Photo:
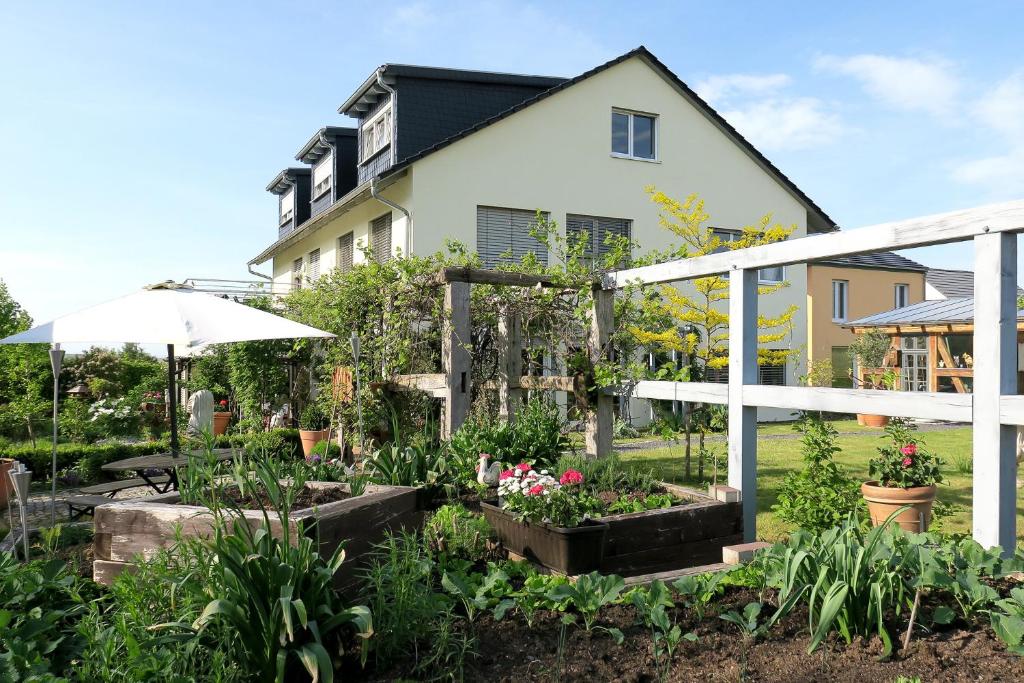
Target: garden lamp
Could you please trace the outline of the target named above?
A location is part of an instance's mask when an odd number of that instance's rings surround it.
[[[59,380],[62,368],[62,363],[64,356],[64,352],[60,347],[60,343],[55,343],[49,351],[49,355],[53,374],[53,408],[52,431],[52,454],[51,461],[52,465],[51,482],[51,526],[55,525],[56,493],[56,478],[58,427]]]
[[[25,467],[24,463],[18,462],[10,468],[9,473],[11,482],[18,499],[20,518],[21,518],[25,561],[29,559],[28,531],[25,504],[28,497],[32,472]]]
[[[360,375],[360,340],[357,333],[353,331],[350,336],[350,341],[352,349],[355,374],[355,388],[360,451],[360,455],[363,455],[362,451],[364,446],[363,423],[361,406]]]

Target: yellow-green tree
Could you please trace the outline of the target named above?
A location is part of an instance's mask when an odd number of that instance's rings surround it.
[[[727,276],[715,275],[695,279],[682,286],[664,284],[649,290],[644,303],[651,315],[648,319],[662,318],[667,323],[659,329],[632,328],[631,332],[640,343],[657,352],[679,352],[691,360],[689,366],[669,378],[686,381],[705,379],[707,369],[720,369],[728,366],[729,315],[728,311],[729,281]],[[650,186],[645,189],[659,209],[659,224],[679,239],[673,248],[653,254],[653,260],[663,261],[697,257],[719,252],[763,245],[786,240],[796,228],[774,223],[770,214],[764,216],[755,224],[729,230],[717,230],[708,223],[710,216],[705,210],[703,201],[694,193],[681,202]],[[791,305],[775,316],[758,314],[758,363],[766,365],[781,365],[795,354],[795,350],[769,348],[790,336],[797,306]],[[759,296],[770,295],[789,285],[784,281],[758,285]],[[687,415],[686,477],[690,477],[690,419]]]

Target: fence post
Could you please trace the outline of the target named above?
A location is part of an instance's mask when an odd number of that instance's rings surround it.
[[[499,311],[497,328],[498,366],[498,390],[499,416],[510,421],[514,420],[521,403],[522,392],[520,384],[523,371],[521,321],[519,314],[510,307],[505,306]]]
[[[602,391],[592,392],[587,402],[586,443],[586,455],[592,458],[609,455],[612,450],[613,412],[613,398]],[[610,333],[614,323],[614,290],[605,290],[596,285],[593,290],[593,304],[588,342],[588,351],[590,363],[595,365],[607,358]]]
[[[756,480],[756,407],[743,406],[743,384],[756,384],[758,375],[757,352],[757,269],[741,269],[730,272],[729,315],[728,433],[728,485],[741,491],[744,541],[756,540],[756,521],[757,503]]]
[[[975,255],[974,307],[973,450],[973,537],[986,548],[998,545],[1011,554],[1016,546],[1016,427],[1002,425],[1000,421],[1000,395],[1017,394],[1016,290],[1017,234],[993,233],[974,237]]]
[[[470,284],[466,282],[450,282],[445,284],[444,303],[444,321],[442,339],[442,357],[443,371],[446,377],[446,387],[444,399],[444,411],[441,428],[441,438],[448,439],[463,424],[469,412],[471,393],[471,356],[465,345],[470,343]]]

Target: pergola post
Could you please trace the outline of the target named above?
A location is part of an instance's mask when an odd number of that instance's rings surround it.
[[[445,316],[442,337],[442,361],[445,378],[444,410],[441,428],[442,439],[448,439],[464,422],[469,412],[471,393],[471,355],[466,345],[470,343],[470,284],[466,282],[449,282],[445,284],[444,301]]]
[[[745,406],[743,400],[743,384],[757,384],[758,371],[757,358],[757,269],[741,269],[730,272],[729,315],[728,431],[728,485],[741,491],[744,541],[749,542],[756,539],[756,520],[757,504],[756,481],[756,407]]]
[[[521,404],[522,392],[520,385],[523,369],[521,325],[520,315],[508,306],[504,306],[499,312],[497,325],[498,371],[499,416],[510,421],[514,420]]]
[[[975,254],[974,310],[973,455],[973,537],[985,547],[1000,546],[1008,553],[1012,553],[1016,543],[1016,427],[1000,423],[1000,396],[1017,394],[1016,297],[1017,235],[1013,233],[980,234],[974,238]]]
[[[596,396],[589,399],[586,420],[586,456],[593,458],[607,456],[612,450],[613,416],[613,398],[602,391],[596,391]],[[606,359],[614,315],[614,290],[605,290],[594,286],[593,293],[593,304],[587,348],[590,362],[594,365]]]

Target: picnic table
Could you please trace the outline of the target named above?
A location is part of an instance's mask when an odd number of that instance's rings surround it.
[[[134,471],[146,484],[159,493],[165,493],[171,490],[177,490],[178,486],[177,469],[188,466],[190,458],[205,458],[207,451],[201,449],[182,452],[176,456],[171,453],[163,453],[134,457],[108,463],[102,466],[102,470],[110,472],[127,472]],[[211,454],[218,461],[230,460],[234,453],[233,449],[228,448],[212,449]],[[154,474],[154,470],[159,471],[160,475]]]

